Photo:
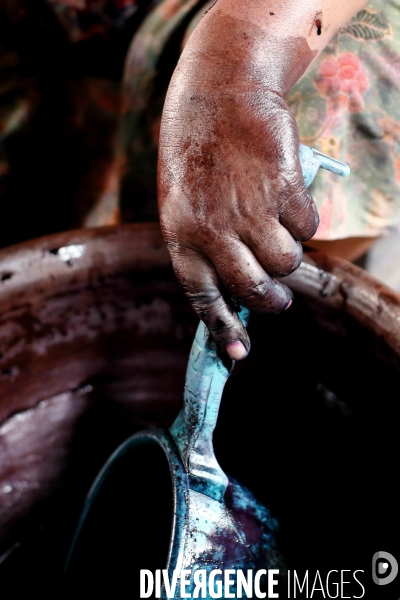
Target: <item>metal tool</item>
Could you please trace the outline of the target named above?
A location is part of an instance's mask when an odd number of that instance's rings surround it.
[[[221,357],[204,324],[201,322],[196,333],[187,368],[183,408],[169,431],[154,429],[138,433],[122,444],[108,460],[96,479],[88,495],[68,558],[63,588],[71,595],[74,591],[95,593],[109,589],[113,591],[114,597],[139,597],[139,570],[146,569],[154,573],[165,568],[170,582],[174,574],[186,569],[192,573],[186,591],[192,597],[196,582],[195,571],[204,570],[208,573],[215,569],[253,570],[279,568],[280,560],[275,548],[274,535],[277,525],[266,508],[256,501],[250,491],[224,473],[215,457],[212,439],[224,387],[232,368]],[[349,175],[350,167],[301,144],[299,154],[306,186],[310,184],[321,166],[343,176]],[[181,598],[180,579],[178,575],[175,592],[168,596],[160,578],[155,584],[153,597],[157,597],[157,586],[162,598]],[[246,325],[249,311],[243,307],[238,315]],[[229,590],[235,594],[236,583]]]

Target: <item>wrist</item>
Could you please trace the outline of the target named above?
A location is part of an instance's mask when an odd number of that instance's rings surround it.
[[[316,50],[311,50],[305,38],[293,36],[277,37],[267,28],[257,27],[250,21],[229,16],[213,8],[195,30],[188,42],[181,58],[179,70],[184,70],[186,83],[191,79],[200,87],[218,89],[222,92],[226,89],[244,90],[258,88],[269,89],[284,97],[302,75],[317,54]]]

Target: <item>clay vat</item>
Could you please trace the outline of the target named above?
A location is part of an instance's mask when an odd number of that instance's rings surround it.
[[[37,589],[54,596],[69,541],[88,486],[107,456],[126,437],[147,425],[169,426],[180,408],[186,364],[197,321],[177,285],[157,226],[148,224],[63,233],[13,247],[0,252],[0,475],[1,587],[16,595]],[[215,436],[216,452],[224,469],[249,487],[280,521],[280,549],[294,568],[369,568],[373,553],[381,549],[399,555],[397,480],[397,409],[400,375],[400,298],[357,268],[342,261],[310,253],[301,268],[288,279],[297,296],[292,309],[276,318],[252,314],[249,329],[253,345],[249,359],[238,365],[228,383]]]

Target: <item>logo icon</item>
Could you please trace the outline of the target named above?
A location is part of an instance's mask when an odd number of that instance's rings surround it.
[[[378,585],[386,585],[391,583],[396,577],[398,573],[398,563],[394,556],[387,552],[379,551],[374,554],[372,561],[372,574],[373,582]]]

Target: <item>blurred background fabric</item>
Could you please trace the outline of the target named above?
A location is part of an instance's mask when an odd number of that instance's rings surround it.
[[[122,103],[122,79],[125,59],[130,42],[149,10],[160,3],[147,0],[46,0],[0,0],[0,246],[83,225],[111,224],[119,221],[119,210],[116,200],[119,176],[116,165],[116,152],[118,121]]]

